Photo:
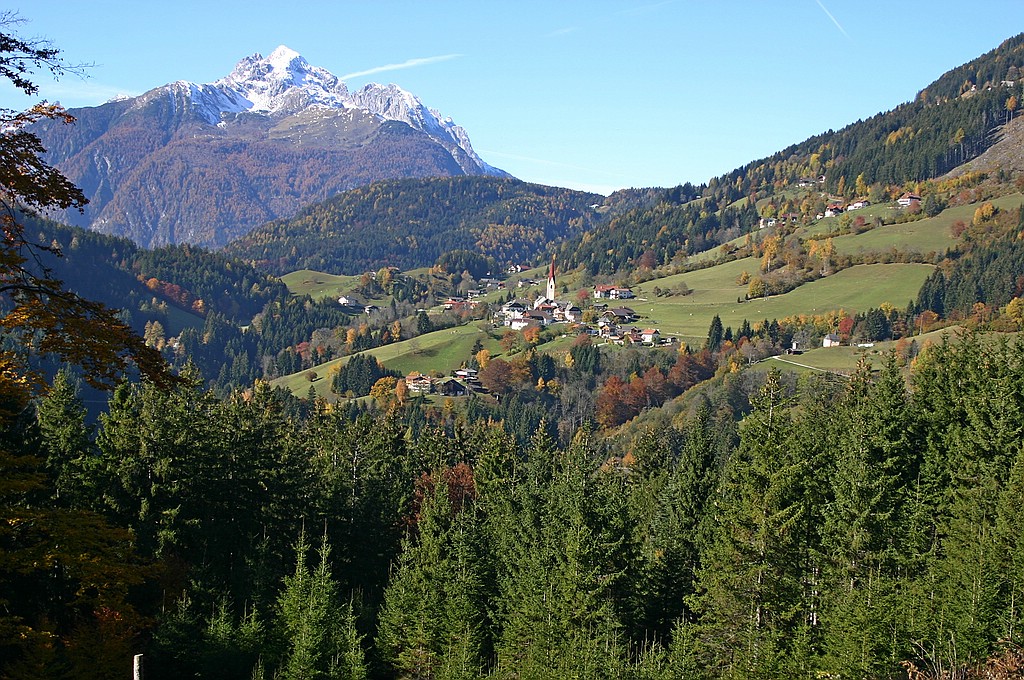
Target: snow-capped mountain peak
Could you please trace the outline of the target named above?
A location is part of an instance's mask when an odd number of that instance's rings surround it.
[[[249,111],[267,113],[294,113],[315,104],[336,108],[344,108],[348,93],[344,83],[325,69],[312,66],[297,52],[283,45],[276,48],[266,59],[258,53],[241,59],[230,74],[212,85],[225,89],[231,89],[250,102]]]
[[[166,86],[169,91],[187,97],[195,114],[209,125],[222,125],[235,114],[250,113],[274,116],[291,116],[314,107],[329,109],[361,109],[386,121],[398,121],[426,134],[446,148],[465,170],[490,174],[505,174],[482,161],[473,150],[465,130],[436,110],[428,108],[414,95],[395,85],[368,84],[351,94],[345,83],[326,69],[309,64],[298,52],[281,44],[266,57],[258,53],[245,57],[238,62],[230,74],[212,83],[198,84],[182,81]]]
[[[267,57],[266,61],[270,63],[276,70],[288,70],[294,67],[297,70],[308,67],[308,63],[299,53],[284,45],[280,45]]]

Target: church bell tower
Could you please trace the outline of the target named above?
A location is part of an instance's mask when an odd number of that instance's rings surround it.
[[[556,288],[555,265],[555,259],[552,255],[551,265],[550,265],[546,291],[546,296],[548,300],[553,301],[556,299]]]

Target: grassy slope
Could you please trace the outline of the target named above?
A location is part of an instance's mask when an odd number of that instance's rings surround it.
[[[695,344],[702,343],[713,316],[718,313],[724,325],[737,328],[745,318],[752,323],[766,319],[780,318],[803,313],[814,314],[836,309],[861,312],[887,301],[901,307],[914,298],[933,266],[919,264],[862,265],[851,268],[803,286],[783,295],[737,303],[737,298],[742,298],[748,287],[735,283],[741,271],[756,272],[759,264],[754,258],[746,258],[703,270],[648,282],[637,288],[639,298],[631,307],[645,317],[641,325],[658,327],[662,332],[679,335],[683,341]],[[680,297],[658,298],[649,293],[654,286],[676,285],[680,280],[694,291],[689,295]]]
[[[447,373],[461,366],[469,357],[473,346],[478,338],[494,356],[501,352],[498,342],[486,334],[479,323],[473,323],[468,325],[434,332],[412,339],[369,350],[365,353],[376,357],[386,367],[406,374],[414,370],[425,372],[435,370]],[[306,396],[311,384],[319,396],[330,397],[331,373],[348,361],[348,357],[336,359],[316,367],[317,380],[310,382],[305,371],[273,380],[271,385],[286,388],[299,396]]]
[[[168,337],[179,335],[183,329],[187,327],[196,329],[201,331],[205,325],[205,319],[198,315],[188,312],[169,304],[167,307],[167,317],[165,326],[165,335]]]
[[[349,293],[358,286],[360,276],[338,276],[310,270],[299,270],[280,277],[291,293],[297,295],[309,295],[315,299],[321,299],[327,297],[336,297]]]
[[[837,251],[842,254],[852,254],[876,251],[884,251],[896,248],[905,251],[922,253],[935,252],[941,253],[956,244],[956,239],[952,236],[951,229],[954,223],[960,220],[970,224],[978,204],[969,204],[948,209],[936,217],[898,224],[893,224],[871,230],[860,234],[835,237],[833,241]],[[1024,195],[1015,193],[989,201],[1002,210],[1018,208],[1024,200]],[[870,208],[850,214],[867,214]]]
[[[896,345],[896,341],[876,342],[870,347],[843,346],[826,348],[819,347],[806,351],[799,355],[781,355],[762,362],[757,366],[764,369],[773,366],[786,370],[794,370],[798,372],[817,371],[851,371],[863,357],[875,369],[880,368],[885,357]],[[949,335],[953,337],[961,331],[961,327],[953,326],[913,337],[920,349],[928,345],[941,342],[943,337]]]

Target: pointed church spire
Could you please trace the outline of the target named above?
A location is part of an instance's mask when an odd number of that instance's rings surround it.
[[[555,292],[556,288],[555,267],[555,257],[553,254],[552,258],[547,282],[546,295],[547,299],[553,301],[557,298]]]

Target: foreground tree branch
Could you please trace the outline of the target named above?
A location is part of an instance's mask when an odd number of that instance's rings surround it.
[[[60,105],[42,102],[22,112],[0,109],[0,301],[0,329],[15,349],[0,350],[0,393],[27,396],[41,386],[41,379],[30,369],[32,355],[51,355],[84,368],[84,380],[97,387],[108,387],[134,365],[146,378],[165,386],[176,381],[158,352],[118,319],[116,311],[69,291],[42,263],[40,254],[60,255],[58,249],[31,241],[25,234],[23,216],[44,214],[50,210],[82,209],[89,202],[80,189],[42,158],[45,150],[39,138],[27,128],[40,120],[57,120],[69,125],[75,119]],[[15,13],[0,13],[0,74],[28,95],[35,95],[39,89],[31,80],[32,72],[46,69],[56,76],[77,72],[78,67],[66,67],[57,49],[44,40],[21,38],[8,30],[22,21]]]

